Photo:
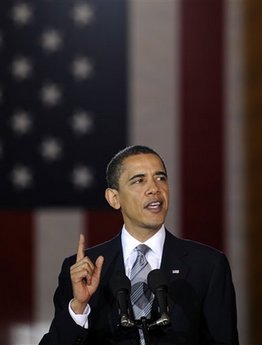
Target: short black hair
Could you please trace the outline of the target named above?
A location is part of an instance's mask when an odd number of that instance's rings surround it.
[[[153,154],[157,156],[161,161],[163,165],[165,172],[167,172],[165,164],[163,160],[159,154],[157,152],[150,148],[146,146],[140,145],[133,145],[125,148],[118,152],[110,161],[107,166],[106,171],[106,179],[108,188],[112,188],[118,190],[119,188],[119,179],[122,172],[122,169],[123,161],[127,158],[131,156],[142,154]]]

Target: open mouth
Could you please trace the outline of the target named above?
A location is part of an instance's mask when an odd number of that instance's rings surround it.
[[[145,208],[151,210],[158,210],[160,209],[162,205],[162,201],[151,201],[153,202],[149,202],[146,206]]]

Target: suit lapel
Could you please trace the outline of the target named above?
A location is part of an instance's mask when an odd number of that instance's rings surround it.
[[[112,239],[103,254],[105,259],[104,261],[104,265],[101,276],[101,281],[103,285],[103,288],[105,296],[106,303],[109,303],[110,309],[109,307],[109,312],[107,316],[110,327],[112,331],[114,330],[119,323],[119,317],[118,308],[116,300],[111,291],[110,286],[110,281],[115,275],[118,271],[125,273],[123,258],[122,248],[121,243],[121,235],[119,234],[114,238]]]
[[[175,280],[185,279],[188,273],[189,268],[183,259],[187,256],[187,252],[181,241],[176,237],[166,230],[166,237],[163,250],[163,254],[160,267],[163,271],[168,281],[168,286],[170,287],[175,284]],[[173,298],[170,298],[170,293],[168,298],[170,313],[171,313],[174,306],[174,302]]]
[[[108,322],[110,327],[113,334],[115,330],[120,321],[117,303],[115,298],[112,294],[109,288],[109,283],[111,278],[119,271],[125,274],[125,270],[123,258],[123,254],[121,240],[121,234],[120,234],[110,241],[110,245],[108,247],[108,251],[105,251],[105,264],[103,270],[102,278],[103,280],[104,288],[106,295],[106,303],[109,303],[110,307],[107,317],[108,317]],[[133,329],[124,331],[128,334],[125,344],[135,345],[138,344],[137,339],[139,339],[135,335]],[[116,344],[113,341],[112,344]]]
[[[161,268],[165,273],[168,280],[180,279],[184,279],[186,276],[189,268],[184,261],[184,257],[187,256],[187,252],[182,243],[179,239],[166,230],[166,238],[164,243],[163,254],[161,262]]]

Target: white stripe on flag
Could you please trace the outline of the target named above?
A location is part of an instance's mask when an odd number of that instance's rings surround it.
[[[34,345],[38,344],[44,333],[48,331],[52,319],[54,314],[53,299],[54,292],[57,286],[58,280],[58,275],[60,271],[62,262],[64,258],[76,252],[80,232],[84,230],[84,215],[81,211],[66,209],[54,209],[52,210],[39,210],[34,213],[34,240],[35,245],[34,250],[34,255],[35,261],[33,264],[35,274],[34,289],[34,321],[32,325],[26,324],[13,324],[10,330],[10,345]]]
[[[247,344],[246,338],[248,325],[247,321],[247,291],[245,275],[246,269],[246,263],[245,236],[244,232],[245,226],[243,198],[244,198],[243,191],[244,180],[243,175],[243,153],[244,153],[242,133],[243,127],[243,105],[241,101],[243,98],[243,55],[242,44],[243,34],[241,30],[243,28],[242,19],[243,4],[241,1],[227,0],[226,5],[226,26],[225,31],[226,45],[225,49],[226,53],[225,58],[226,73],[225,78],[225,91],[226,103],[225,107],[226,131],[226,142],[225,146],[226,168],[225,174],[226,186],[226,203],[225,208],[227,225],[226,226],[226,240],[227,252],[231,266],[236,291],[238,314],[238,325],[241,344]]]
[[[84,223],[82,211],[66,209],[56,210],[41,210],[35,213],[35,259],[35,289],[36,293],[35,298],[35,322],[41,322],[50,321],[53,317],[54,310],[52,301],[54,292],[58,282],[57,278],[60,271],[62,262],[64,258],[76,252],[80,232],[83,231],[83,225]]]
[[[178,104],[178,48],[178,30],[179,26],[178,13],[178,1],[168,0],[161,1],[157,0],[129,0],[129,7],[130,14],[129,23],[129,55],[130,59],[129,72],[129,144],[143,144],[152,147],[163,157],[168,169],[170,188],[170,207],[166,224],[170,231],[178,233],[179,223],[178,216],[179,206],[176,198],[179,194],[177,189],[178,161],[177,156],[179,139],[177,126]]]

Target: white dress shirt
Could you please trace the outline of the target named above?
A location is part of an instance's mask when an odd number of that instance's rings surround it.
[[[147,251],[146,256],[147,260],[150,265],[152,270],[155,269],[160,268],[165,238],[165,228],[163,224],[158,232],[147,240],[142,243],[146,245],[151,249]],[[123,254],[124,264],[125,268],[125,272],[128,278],[130,278],[131,269],[135,261],[137,254],[135,247],[141,243],[129,234],[124,225],[122,229],[121,235],[121,239]],[[74,321],[79,325],[85,328],[88,328],[88,316],[92,310],[88,304],[83,314],[75,314],[71,307],[71,300],[68,307],[68,309],[70,314]]]
[[[146,252],[146,258],[151,267],[152,270],[160,267],[163,249],[165,238],[165,229],[163,225],[157,233],[146,241],[142,243],[146,245],[151,249]],[[135,249],[141,243],[129,234],[125,227],[123,225],[121,236],[121,238],[123,253],[125,272],[128,278],[130,278],[131,269],[136,259],[137,253]]]

